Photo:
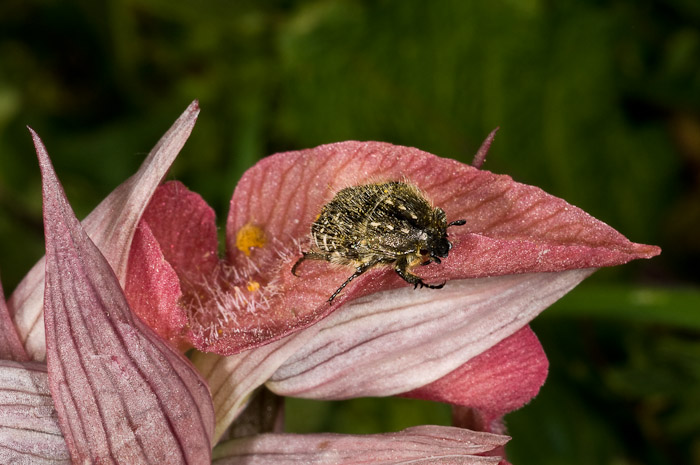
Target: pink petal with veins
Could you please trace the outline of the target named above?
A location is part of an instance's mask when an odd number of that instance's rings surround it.
[[[131,309],[152,329],[162,338],[168,341],[176,348],[183,351],[190,347],[187,315],[179,302],[182,295],[177,275],[169,263],[165,260],[159,244],[153,235],[147,223],[142,221],[137,228],[132,242],[127,279],[124,291]]]
[[[58,415],[60,426],[73,461],[79,463],[210,464],[214,411],[207,386],[189,361],[163,341],[131,311],[113,270],[83,229],[71,209],[51,165],[45,148],[36,134],[32,131],[43,178],[44,216],[46,240],[46,262],[45,315],[49,385]]]
[[[34,362],[21,363],[4,360],[0,360],[0,433],[0,464],[20,464],[47,465],[70,464],[70,457],[66,443],[61,433],[55,408],[49,391],[46,365]]]
[[[299,269],[300,278],[289,272],[303,250],[308,250],[310,227],[322,207],[343,187],[386,180],[406,180],[415,184],[437,205],[446,210],[448,221],[467,218],[467,225],[450,228],[454,249],[442,265],[433,264],[415,271],[428,282],[538,272],[548,272],[615,265],[639,258],[647,258],[660,253],[657,247],[632,243],[613,229],[580,210],[538,188],[517,183],[507,176],[497,175],[414,149],[375,142],[344,142],[301,151],[277,154],[264,159],[244,174],[233,195],[227,226],[227,247],[229,264],[241,274],[233,287],[244,288],[246,282],[256,282],[256,289],[239,300],[248,307],[230,310],[227,321],[202,348],[226,355],[260,345],[314,323],[344,303],[381,290],[408,286],[387,267],[373,270],[359,277],[330,305],[325,301],[352,272],[351,267],[333,267],[324,262],[308,261]],[[240,234],[248,229],[255,229],[263,239],[256,247],[241,247]],[[417,292],[437,295],[440,291],[421,290]]]
[[[214,465],[239,464],[255,465],[292,464],[344,465],[355,464],[387,465],[392,464],[495,465],[499,463],[500,457],[480,455],[504,445],[510,439],[506,436],[471,431],[459,428],[440,426],[419,426],[392,433],[365,435],[315,434],[304,435],[288,434],[265,434],[229,441],[217,447],[213,461]]]
[[[103,253],[117,275],[120,283],[125,284],[128,255],[132,237],[138,222],[152,194],[165,175],[191,133],[199,112],[198,101],[193,101],[151,151],[137,172],[118,187],[95,208],[83,221],[84,228]],[[35,360],[44,360],[46,351],[43,317],[43,302],[45,262],[43,257],[29,272],[15,290],[8,302],[8,306],[21,338],[30,357]]]

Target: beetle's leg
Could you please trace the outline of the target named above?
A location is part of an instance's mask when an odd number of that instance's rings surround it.
[[[302,257],[292,266],[291,272],[294,276],[298,276],[296,273],[297,268],[301,263],[307,259],[316,260],[327,260],[326,255],[320,253],[314,252],[302,252]]]
[[[414,274],[408,271],[409,263],[407,256],[402,256],[395,262],[394,269],[399,276],[407,282],[414,285],[414,289],[420,286],[421,288],[426,287],[432,289],[439,289],[443,287],[445,283],[437,285],[433,285],[425,283],[421,278]]]
[[[303,252],[303,254],[293,266],[291,269],[291,273],[295,276],[297,276],[296,274],[296,270],[299,265],[306,259],[306,252]]]
[[[336,296],[354,279],[359,276],[372,267],[380,263],[380,260],[374,260],[364,264],[357,267],[355,273],[348,278],[331,296],[328,300],[330,304]]]
[[[421,266],[425,266],[430,264],[434,262],[438,264],[442,263],[439,257],[429,257],[427,260],[421,263]]]

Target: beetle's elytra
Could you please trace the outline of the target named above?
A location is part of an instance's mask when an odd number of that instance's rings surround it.
[[[399,276],[415,287],[442,288],[444,284],[434,285],[428,284],[409,270],[413,267],[433,262],[440,263],[442,258],[447,257],[452,245],[447,237],[447,227],[465,225],[466,220],[462,219],[447,223],[445,212],[440,207],[433,207],[426,197],[417,187],[405,182],[394,181],[348,187],[339,191],[330,202],[323,207],[319,216],[311,226],[312,246],[292,267],[293,275],[304,260],[324,260],[335,264],[355,266],[355,272],[328,298],[329,303],[355,278],[376,265],[391,265]]]

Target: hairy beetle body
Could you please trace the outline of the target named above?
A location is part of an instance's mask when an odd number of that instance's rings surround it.
[[[394,181],[382,183],[353,186],[340,190],[330,202],[325,205],[311,228],[312,248],[301,257],[291,269],[295,275],[297,267],[306,259],[323,260],[337,264],[354,266],[356,270],[327,301],[331,301],[355,278],[376,265],[392,265],[398,275],[415,287],[441,288],[444,284],[436,285],[426,284],[417,276],[410,272],[410,268],[420,264],[425,265],[432,262],[438,263],[448,255],[451,245],[447,238],[447,230],[449,226],[465,224],[465,220],[454,221],[448,224],[443,210],[432,205],[417,187],[405,182]]]

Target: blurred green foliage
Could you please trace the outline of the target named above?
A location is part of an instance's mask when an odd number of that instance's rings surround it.
[[[514,439],[508,451],[516,464],[651,464],[700,463],[700,314],[698,302],[700,238],[700,3],[695,0],[488,1],[223,1],[109,0],[105,1],[3,0],[0,6],[0,269],[7,294],[43,252],[39,173],[25,125],[32,125],[43,137],[73,206],[82,217],[135,169],[166,128],[195,97],[203,111],[193,135],[170,173],[204,196],[223,221],[234,185],[244,170],[266,154],[348,139],[381,140],[411,146],[469,162],[484,136],[497,125],[501,128],[484,168],[542,188],[581,207],[635,241],[662,245],[663,256],[599,273],[540,317],[534,325],[551,360],[551,377],[534,403],[507,418]],[[347,431],[378,431],[446,418],[444,407],[391,402],[371,428],[363,412],[381,409],[382,402],[359,400],[331,407],[290,402],[290,411],[313,408],[314,427]],[[427,411],[425,419],[404,417],[412,411]]]

